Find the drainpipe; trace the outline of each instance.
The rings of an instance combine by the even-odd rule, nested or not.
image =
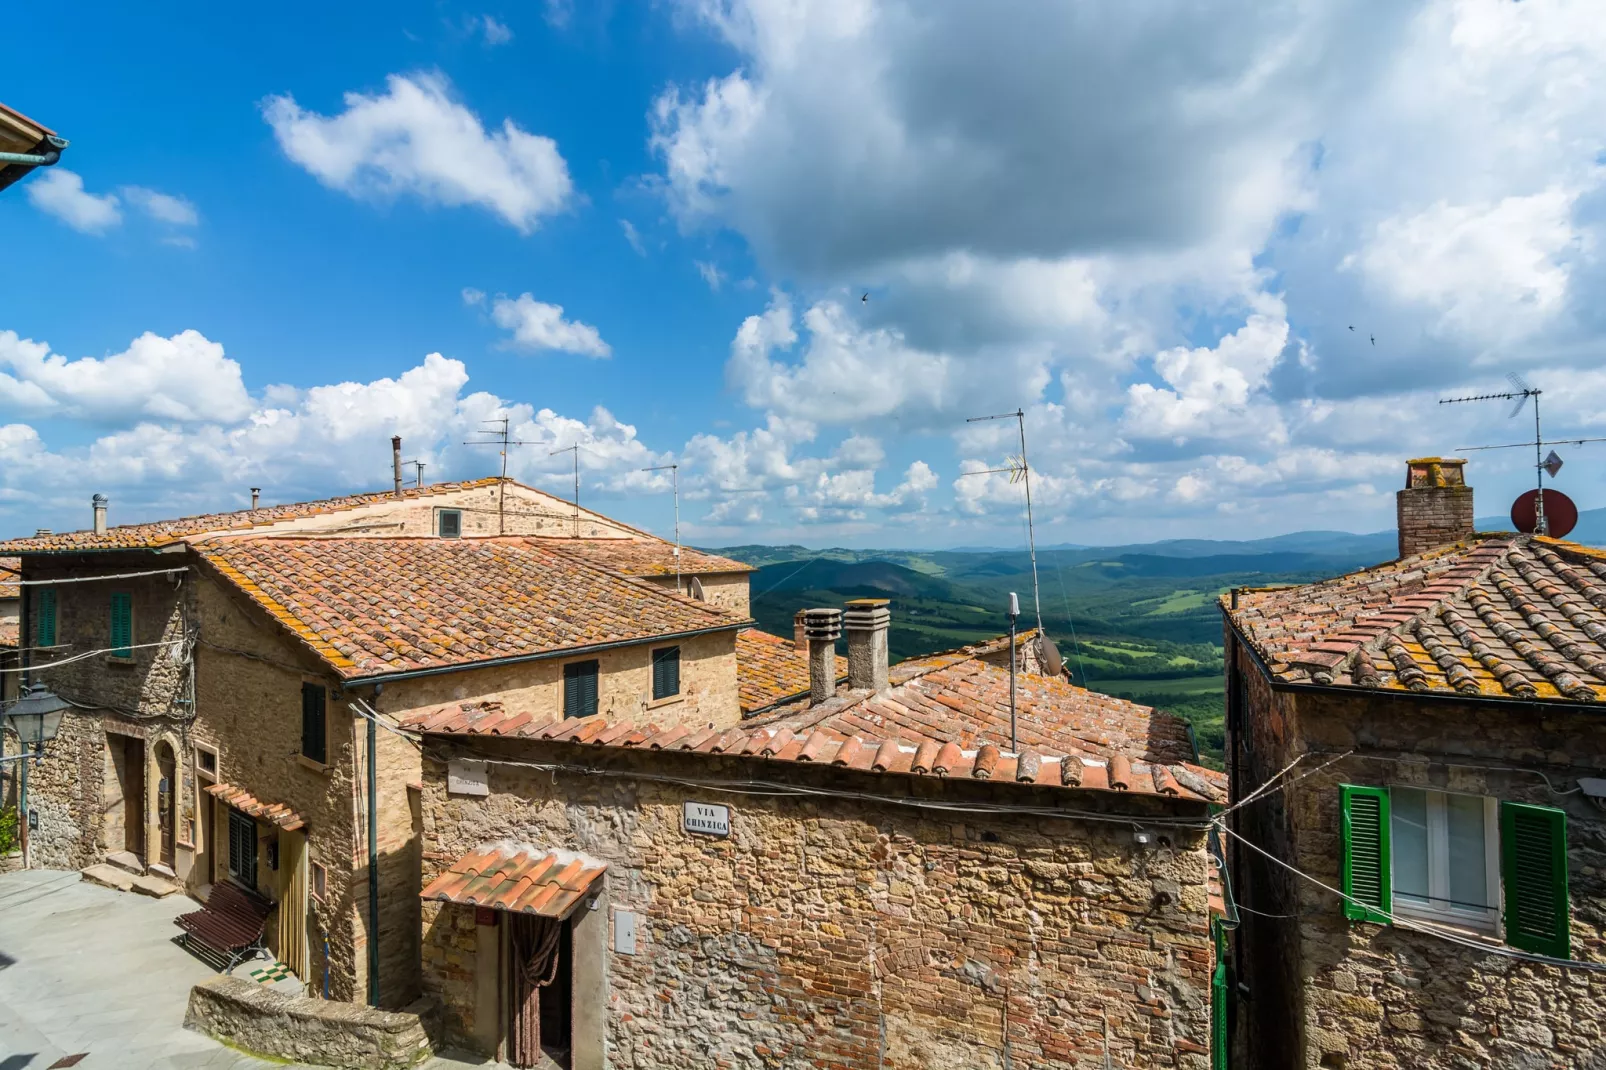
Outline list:
[[[369,929],[368,950],[369,1005],[379,1007],[379,912],[377,832],[377,782],[376,771],[377,749],[377,724],[372,716],[364,718],[367,724],[368,870]],[[384,687],[383,683],[375,684],[374,695],[376,703]]]
[[[31,587],[23,584],[20,589],[20,605],[19,642],[21,664],[24,670],[20,675],[21,681],[18,691],[19,697],[30,684],[27,668],[31,661],[30,595]],[[18,827],[23,855],[23,869],[29,868],[29,851],[27,807],[28,761],[24,759],[18,762]],[[19,737],[19,753],[22,748]]]
[[[1017,625],[1019,614],[1019,604],[1017,594],[1011,591],[1009,598],[1010,658],[1009,680],[1010,684],[1010,709],[1011,751],[1018,753],[1017,723]]]

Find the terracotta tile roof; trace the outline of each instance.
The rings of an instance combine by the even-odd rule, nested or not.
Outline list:
[[[603,538],[563,538],[542,537],[528,539],[533,543],[561,552],[570,553],[624,575],[639,576],[673,576],[676,571],[673,544],[657,539]],[[684,575],[754,571],[752,566],[731,559],[703,553],[683,546],[681,550],[680,572]]]
[[[201,557],[284,625],[344,677],[353,678],[425,668],[463,666],[489,660],[728,627],[734,630],[748,621],[739,615],[531,544],[521,538],[445,540],[430,538],[312,538],[261,536],[200,545]]]
[[[800,733],[822,726],[843,734],[860,734],[875,738],[931,738],[957,741],[964,746],[1010,746],[1009,670],[972,658],[945,654],[903,662],[890,670],[890,687],[879,692],[840,690],[836,696],[812,707],[804,700],[755,719],[754,725],[786,725]],[[1062,678],[1023,673],[1017,676],[1017,738],[1021,746],[1051,753],[1107,758],[1120,754],[1130,759],[1168,763],[1192,760],[1193,752],[1184,720],[1171,714],[1076,686]]]
[[[21,579],[21,562],[19,557],[0,557],[0,600],[20,598],[21,588],[17,581]]]
[[[180,518],[172,520],[112,527],[103,536],[87,530],[21,538],[0,543],[0,553],[7,553],[154,548],[173,543],[187,537],[213,532],[246,531],[288,520],[328,514],[397,500],[391,490]],[[458,491],[498,485],[499,477],[471,481],[439,483],[419,488],[404,488],[402,500],[433,496]]]
[[[1239,591],[1237,608],[1223,600],[1229,617],[1278,680],[1403,691],[1585,702],[1606,702],[1606,554],[1563,541],[1524,535],[1484,536],[1322,582],[1290,588]]]
[[[610,721],[604,716],[534,724],[529,715],[494,701],[453,703],[417,712],[402,723],[423,734],[496,736],[645,751],[675,751],[849,768],[868,773],[1026,784],[1062,789],[1110,791],[1216,802],[1225,800],[1226,780],[1221,774],[1187,762],[1132,758],[1118,750],[1102,758],[1080,750],[1067,754],[1025,746],[1018,754],[1005,751],[993,742],[964,745],[958,739],[890,733],[875,735],[842,732],[826,725],[795,731],[790,726],[747,724],[727,729],[680,724],[665,727]]]
[[[562,920],[577,908],[606,871],[606,863],[573,852],[549,851],[517,844],[488,844],[467,853],[422,890],[420,898],[543,916]]]
[[[736,644],[737,675],[740,708],[744,717],[808,693],[810,686],[807,653],[796,649],[793,641],[753,628],[747,628],[738,633]],[[848,669],[847,658],[836,655],[836,674],[838,681],[845,680]]]
[[[248,815],[271,823],[290,832],[305,826],[300,816],[283,804],[265,804],[242,788],[222,782],[204,786],[205,791]]]

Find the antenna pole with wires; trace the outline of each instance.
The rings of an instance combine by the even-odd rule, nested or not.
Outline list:
[[[1012,483],[1019,481],[1024,483],[1028,532],[1029,552],[1033,581],[1034,612],[1039,636],[1044,635],[1041,613],[1038,571],[1035,549],[1035,537],[1030,486],[1030,469],[1027,459],[1023,409],[1019,408],[1013,412],[1002,414],[970,418],[966,422],[971,423],[1013,418],[1017,420],[1021,452],[1018,458],[1010,458],[1005,468],[967,473],[963,475],[973,475],[1008,472]]]
[[[553,451],[548,456],[555,456],[564,452],[569,452],[573,453],[574,469],[573,495],[574,517],[574,537],[579,538],[580,530],[579,486],[578,469],[578,456],[579,444],[575,443],[569,447]]]
[[[676,589],[679,594],[682,589],[681,562],[681,549],[678,528],[678,463],[643,468],[642,472],[652,472],[666,470],[670,470],[672,474],[672,490],[674,501],[674,559],[676,574]]]
[[[511,445],[524,445],[537,443],[510,439],[510,420],[506,417],[482,422],[493,425],[500,425],[494,430],[483,428],[474,433],[487,436],[476,440],[466,440],[463,444],[473,446],[500,445],[500,481],[498,497],[498,534],[505,534],[505,495],[507,479],[508,451]]]

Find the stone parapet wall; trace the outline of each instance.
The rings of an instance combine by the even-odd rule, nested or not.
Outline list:
[[[287,996],[253,981],[221,975],[192,988],[184,1026],[210,1036],[238,1049],[290,1062],[366,1070],[404,1070],[432,1055],[423,1016],[417,1008],[402,1012],[383,1011],[356,1004]]]

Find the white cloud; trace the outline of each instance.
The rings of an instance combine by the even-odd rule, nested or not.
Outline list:
[[[474,20],[475,27],[480,31],[487,46],[493,47],[511,42],[514,35],[511,29],[504,23],[486,13]]]
[[[574,13],[574,5],[573,0],[545,0],[543,18],[554,29],[562,29],[568,26]]]
[[[452,97],[447,79],[437,73],[389,76],[385,94],[346,93],[344,112],[331,117],[304,110],[288,95],[269,97],[262,110],[285,154],[329,187],[357,196],[391,197],[407,192],[427,201],[453,206],[473,205],[485,208],[525,235],[535,230],[542,218],[564,209],[574,191],[568,168],[554,140],[526,132],[511,119],[504,119],[500,129],[487,132],[478,116]]]
[[[1128,389],[1128,403],[1120,429],[1128,438],[1168,439],[1179,445],[1197,438],[1243,438],[1275,445],[1287,440],[1276,408],[1263,396],[1257,398],[1288,342],[1289,328],[1279,309],[1251,315],[1243,327],[1222,339],[1216,347],[1176,347],[1154,356],[1154,368],[1167,387],[1137,382]]]
[[[111,194],[97,195],[86,192],[82,176],[59,166],[38,169],[30,175],[24,185],[29,201],[38,209],[56,217],[73,228],[85,233],[98,234],[121,223],[122,218],[117,197]]]
[[[121,191],[126,202],[155,220],[176,226],[193,227],[199,225],[199,214],[194,204],[184,198],[137,186],[124,186]]]
[[[716,265],[711,262],[697,260],[693,262],[699,274],[712,292],[718,293],[725,276]]]
[[[486,300],[486,296],[485,292],[473,287],[464,287],[461,292],[461,297],[466,305],[475,306],[483,306]]]
[[[492,303],[491,317],[496,324],[513,333],[507,345],[532,351],[553,350],[573,353],[595,358],[605,358],[611,356],[611,348],[601,337],[597,329],[589,324],[564,319],[562,306],[535,300],[531,294],[525,293],[514,298],[498,295]]]
[[[619,219],[621,228],[628,243],[636,254],[643,257],[647,255],[642,239],[636,227],[629,219]]]
[[[252,406],[237,363],[224,355],[223,347],[191,329],[165,339],[150,332],[135,338],[126,350],[106,357],[70,359],[52,352],[46,343],[20,338],[15,332],[0,329],[0,405],[18,412],[62,415],[103,422],[142,419],[172,420],[185,423],[234,421],[243,418]]]

